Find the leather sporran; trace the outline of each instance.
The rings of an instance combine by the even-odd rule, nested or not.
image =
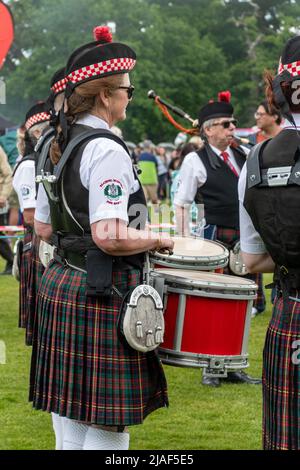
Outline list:
[[[121,307],[118,324],[119,331],[123,336],[129,346],[138,351],[146,353],[155,349],[163,342],[163,338],[165,327],[163,312],[163,306],[161,298],[157,291],[152,286],[144,284],[136,287],[132,292],[127,294]]]

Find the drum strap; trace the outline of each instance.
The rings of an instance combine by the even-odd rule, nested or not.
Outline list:
[[[165,278],[163,277],[155,277],[153,281],[153,286],[156,291],[157,291],[160,296],[163,302],[164,294]]]

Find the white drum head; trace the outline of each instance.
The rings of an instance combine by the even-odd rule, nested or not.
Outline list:
[[[201,289],[226,291],[227,290],[231,291],[235,290],[238,292],[252,291],[256,292],[258,287],[253,281],[243,277],[206,272],[175,269],[177,270],[171,269],[158,268],[150,272],[150,277],[155,278],[156,276],[163,277],[167,284],[176,284],[183,287],[189,287],[195,289],[199,288]]]
[[[224,267],[228,262],[229,252],[221,243],[200,238],[184,237],[173,237],[174,242],[173,255],[168,255],[156,252],[151,257],[152,262],[165,266],[170,266],[186,268],[186,269],[211,270]]]

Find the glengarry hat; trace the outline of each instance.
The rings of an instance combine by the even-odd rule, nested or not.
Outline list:
[[[43,101],[41,101],[32,106],[29,110],[26,115],[25,122],[25,127],[27,131],[35,125],[44,122],[49,121],[51,117],[49,112],[48,105]]]
[[[77,49],[71,54],[66,67],[67,86],[66,93],[68,97],[77,86],[88,81],[116,74],[126,73],[132,70],[136,63],[136,54],[130,47],[122,43],[118,43],[112,42],[112,36],[107,27],[98,27],[94,29],[95,41],[87,44]]]
[[[218,94],[218,101],[214,101],[212,100],[201,108],[199,112],[199,117],[198,115],[199,122],[198,124],[201,129],[203,123],[211,119],[225,117],[232,117],[234,109],[231,103],[230,104],[231,95],[230,91],[224,91],[219,93]]]
[[[295,36],[287,41],[282,52],[282,54],[279,61],[278,72],[272,83],[273,92],[276,104],[280,109],[283,115],[293,122],[293,119],[290,113],[290,108],[285,96],[284,95],[281,87],[281,83],[285,82],[290,83],[296,80],[300,80],[300,36]]]
[[[59,94],[65,91],[66,86],[67,84],[67,80],[65,76],[65,67],[62,67],[55,72],[51,78],[50,83],[50,88],[55,98],[58,94]]]

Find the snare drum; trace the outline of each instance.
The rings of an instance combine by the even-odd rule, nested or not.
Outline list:
[[[172,255],[164,254],[156,252],[150,256],[150,263],[153,268],[167,267],[170,268],[207,271],[214,271],[219,270],[228,265],[229,252],[221,243],[200,238],[184,237],[174,237],[174,246]]]
[[[248,342],[253,299],[256,297],[257,285],[252,281],[241,277],[210,273],[191,271],[159,269],[150,272],[151,283],[162,295],[164,302],[165,333],[163,343],[158,351],[163,363],[177,366],[205,368],[207,372],[220,377],[226,377],[228,369],[241,369],[248,366]]]

